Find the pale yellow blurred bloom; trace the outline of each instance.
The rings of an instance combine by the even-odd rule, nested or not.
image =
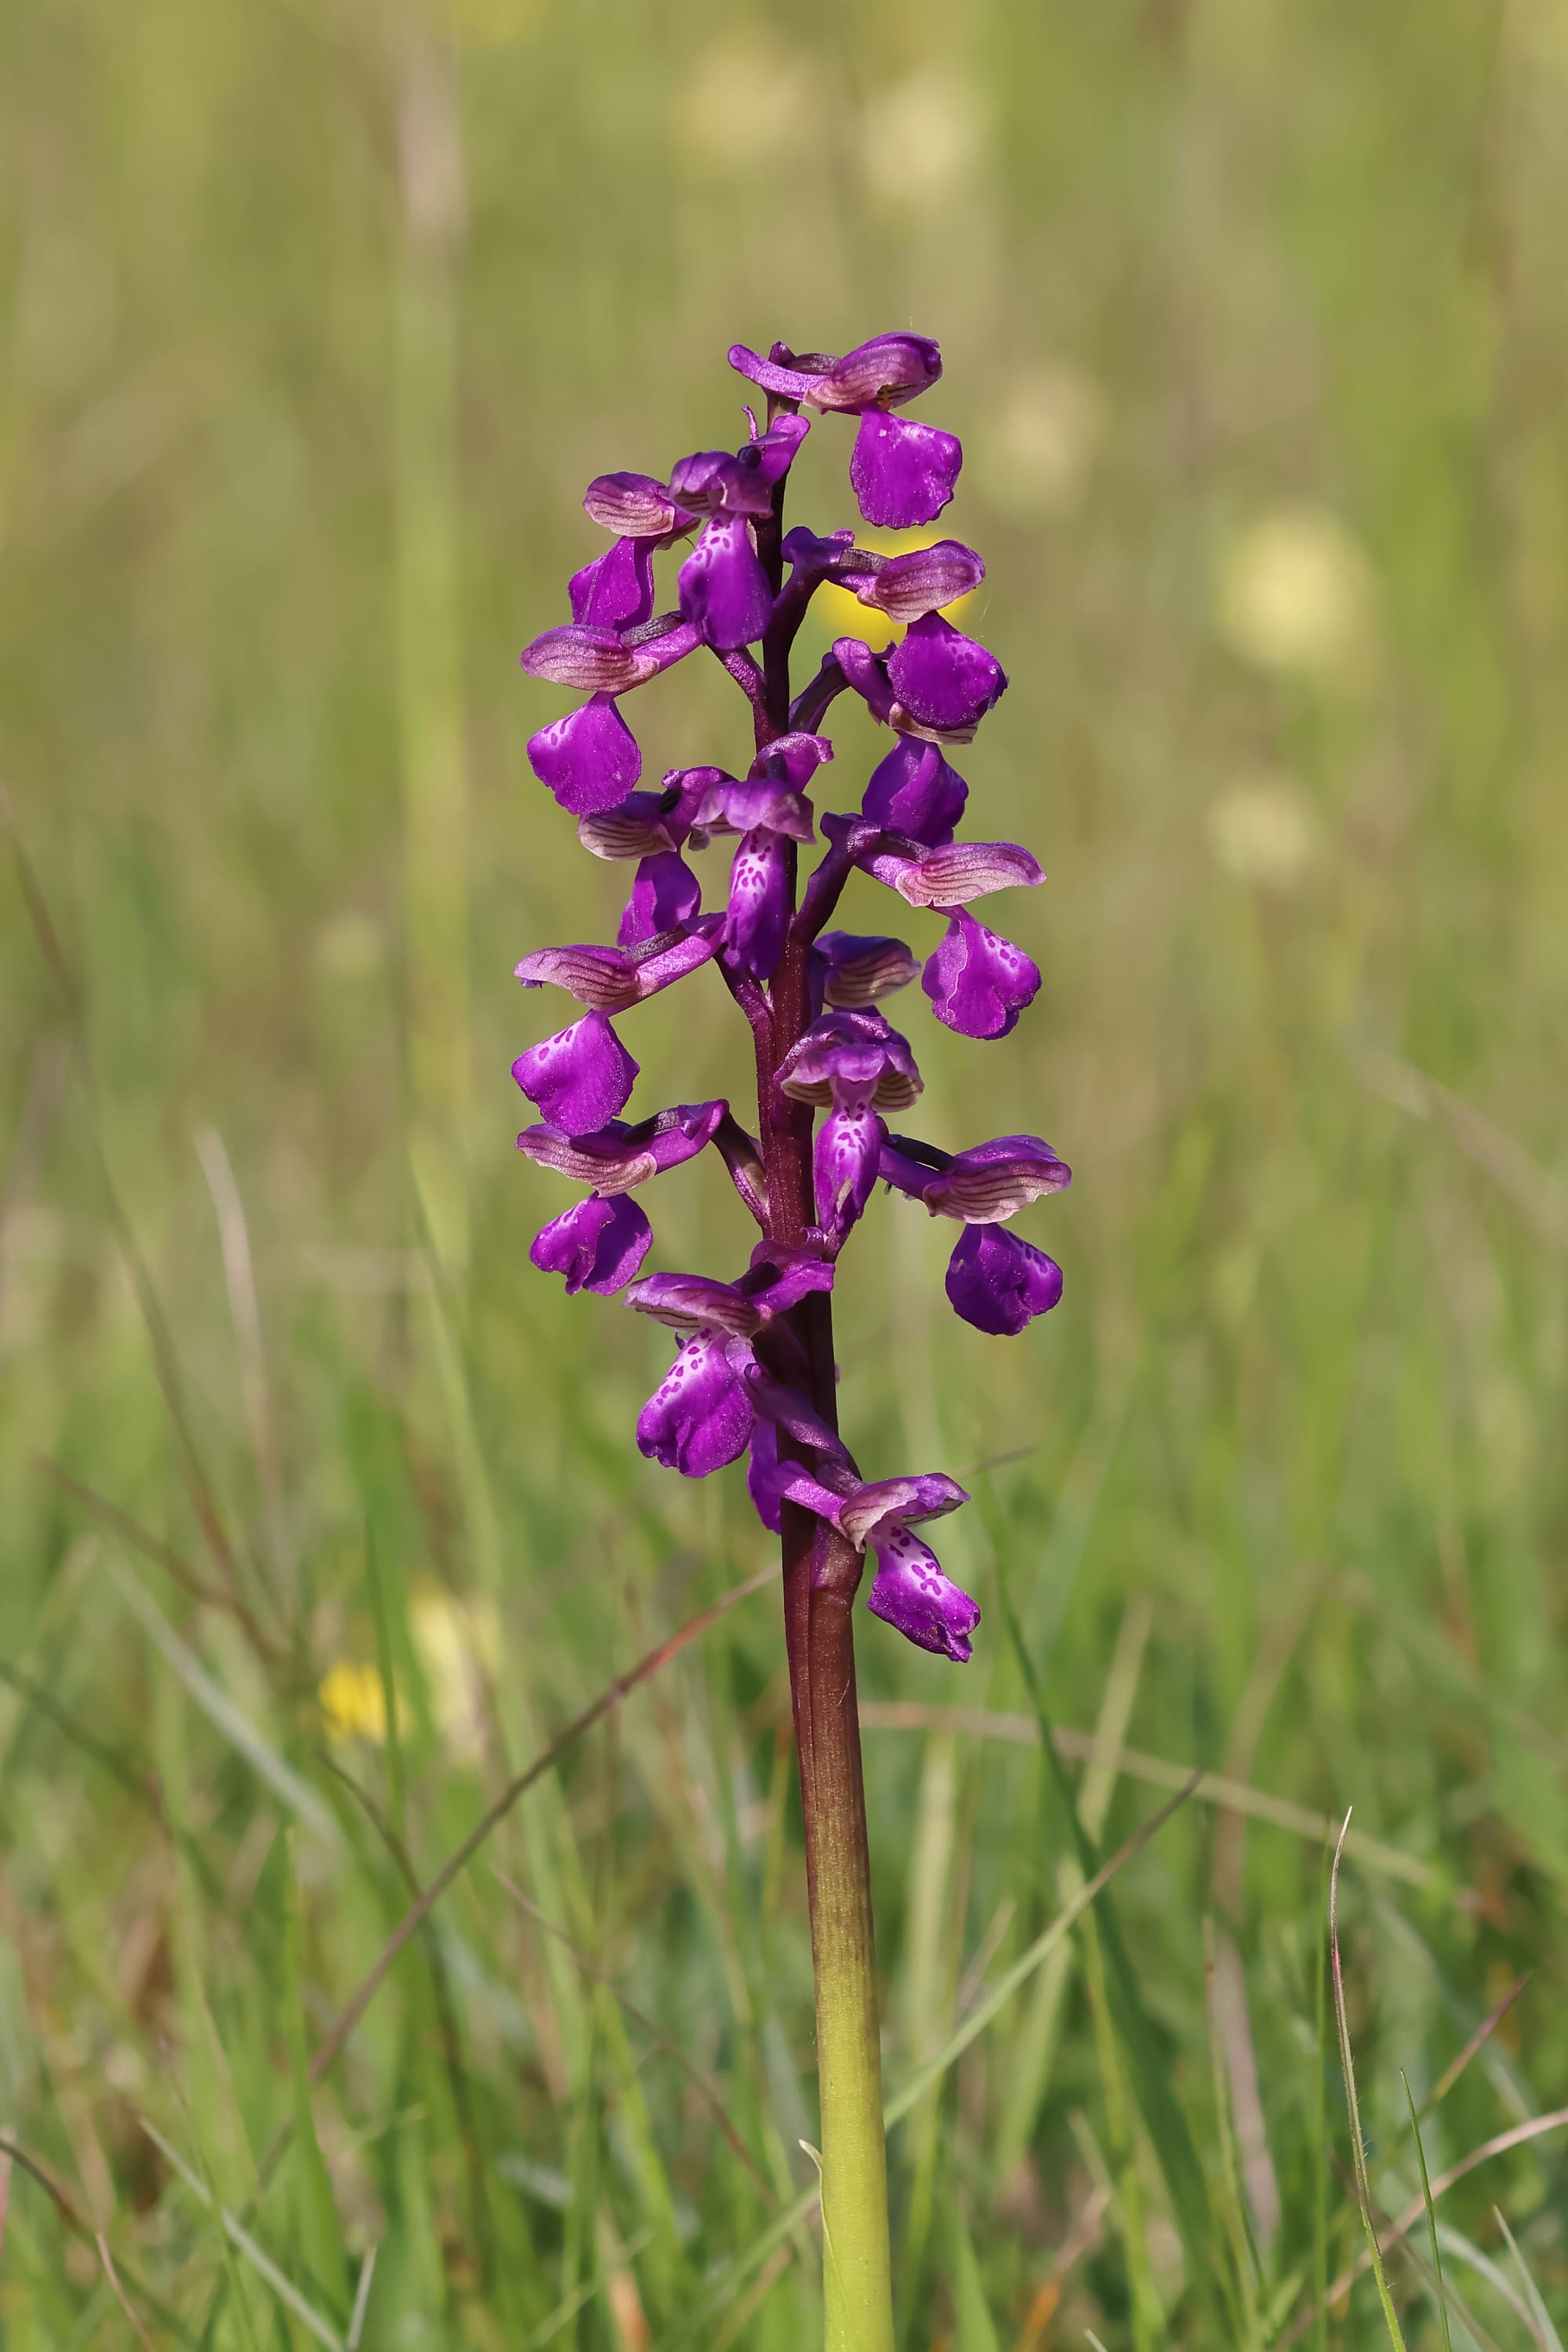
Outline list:
[[[1064,362],[1044,362],[1017,374],[1004,391],[997,406],[972,437],[972,459],[980,485],[996,508],[1051,517],[1069,510],[1085,490],[1105,435],[1106,404],[1100,387],[1086,372]]]
[[[460,1600],[435,1585],[416,1590],[410,1602],[410,1627],[430,1691],[437,1727],[447,1748],[461,1761],[475,1762],[483,1756],[485,1741],[485,1687],[487,1677],[498,1669],[500,1657],[500,1626],[493,1606],[482,1600]]]
[[[319,1685],[318,1696],[328,1737],[337,1744],[359,1738],[377,1746],[385,1744],[387,1726],[384,1690],[379,1671],[374,1664],[341,1660],[333,1664]]]
[[[861,603],[852,591],[828,581],[816,589],[810,609],[814,622],[832,638],[850,636],[881,650],[903,636],[903,625],[892,622],[884,613]],[[919,551],[958,534],[941,525],[900,531],[861,527],[856,530],[857,546],[889,555]],[[973,607],[981,591],[973,591],[940,608],[944,617],[961,626],[963,616]]]
[[[317,968],[329,979],[348,981],[365,977],[376,971],[383,961],[384,944],[381,929],[368,915],[348,908],[328,919],[317,933],[314,950]]]
[[[1375,647],[1375,593],[1372,570],[1364,551],[1339,519],[1325,508],[1303,502],[1270,509],[1244,529],[1233,541],[1221,564],[1217,586],[1217,616],[1222,632],[1235,651],[1262,669],[1349,683],[1366,673]]]
[[[1223,868],[1240,881],[1289,892],[1307,879],[1322,854],[1322,833],[1317,812],[1304,788],[1287,776],[1264,774],[1237,784],[1216,798],[1207,813],[1207,834],[1211,850]]]
[[[711,46],[694,81],[682,90],[673,123],[679,162],[696,178],[743,173],[782,157],[807,129],[812,86],[805,60],[768,32],[741,32]]]
[[[1568,0],[1514,0],[1504,19],[1505,38],[1524,68],[1541,68],[1555,76],[1568,78]]]
[[[933,63],[893,86],[867,105],[857,149],[869,192],[889,208],[906,214],[912,206],[938,212],[962,192],[972,177],[983,148],[985,130],[984,110],[973,84],[952,68]]]
[[[504,47],[532,31],[545,12],[546,0],[450,0],[452,27],[459,43],[467,47]]]

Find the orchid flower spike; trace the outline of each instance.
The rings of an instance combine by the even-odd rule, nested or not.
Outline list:
[[[643,1454],[691,1478],[747,1457],[749,1491],[766,1526],[818,1529],[827,1574],[855,1581],[870,1559],[869,1610],[923,1650],[954,1662],[968,1659],[980,1614],[915,1529],[968,1499],[943,1473],[864,1479],[837,1431],[830,1318],[836,1267],[878,1186],[959,1226],[944,1285],[955,1314],[979,1332],[1016,1337],[1061,1298],[1061,1268],[1011,1222],[1071,1181],[1066,1165],[1039,1137],[1012,1134],[952,1151],[890,1129],[923,1093],[914,1048],[882,1010],[890,996],[972,1041],[1007,1037],[1042,986],[1037,963],[974,912],[979,900],[1045,881],[1035,856],[1015,843],[959,837],[971,787],[954,765],[1009,684],[995,654],[943,614],[985,577],[982,557],[954,536],[897,551],[857,546],[853,526],[784,530],[783,509],[793,466],[812,425],[831,445],[852,419],[847,476],[862,520],[884,531],[929,527],[953,499],[963,454],[953,434],[907,413],[940,384],[942,354],[928,337],[889,331],[841,355],[734,344],[728,356],[757,408],[737,446],[681,457],[664,475],[609,471],[590,483],[583,505],[609,540],[568,581],[568,616],[533,639],[521,658],[528,675],[579,698],[531,736],[528,759],[593,856],[633,868],[614,944],[534,949],[516,967],[525,990],[552,985],[575,1000],[576,1016],[519,1054],[512,1075],[539,1116],[517,1139],[523,1154],[583,1193],[539,1231],[529,1255],[573,1291],[615,1294],[675,1335],[675,1355],[636,1424]],[[758,1090],[750,1126],[722,1097],[631,1113],[639,1066],[616,1024],[648,999],[710,967],[748,1022]],[[655,789],[622,705],[679,663],[706,648],[744,695],[752,746],[721,765],[670,768]],[[642,1190],[712,1147],[761,1235],[737,1278],[643,1270],[655,1241]],[[817,587],[842,587],[888,625],[884,646],[845,636],[792,700],[790,650]],[[868,776],[841,790],[825,719],[845,692],[891,734]],[[896,932],[931,927],[926,940],[831,928],[843,890],[857,873],[895,894]],[[656,558],[676,546],[671,609],[656,610]]]

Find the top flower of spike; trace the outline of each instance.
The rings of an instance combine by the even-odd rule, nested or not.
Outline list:
[[[953,1310],[979,1331],[1015,1336],[1060,1298],[1061,1269],[1009,1228],[1012,1218],[1071,1181],[1067,1166],[1039,1137],[1012,1134],[950,1151],[889,1128],[923,1092],[914,1048],[878,1008],[917,977],[939,1023],[974,1040],[1007,1036],[1041,986],[1034,961],[971,911],[982,897],[1045,881],[1034,856],[1014,843],[956,838],[970,791],[947,753],[970,740],[1008,685],[996,656],[942,615],[984,576],[981,557],[955,539],[892,555],[856,546],[853,530],[783,529],[786,480],[809,426],[802,407],[859,418],[849,472],[864,519],[884,529],[926,526],[951,500],[963,457],[955,436],[894,414],[940,379],[937,344],[913,334],[883,334],[839,358],[733,346],[730,362],[767,394],[767,416],[737,452],[704,451],[677,462],[666,481],[629,471],[599,476],[584,502],[613,543],[570,580],[571,620],[536,638],[522,656],[530,674],[587,697],[531,738],[528,756],[594,856],[635,866],[616,944],[536,949],[516,967],[525,989],[552,984],[576,999],[582,1015],[519,1055],[512,1074],[541,1116],[517,1139],[531,1160],[588,1189],[536,1236],[530,1256],[574,1290],[615,1294],[677,1334],[674,1361],[637,1422],[637,1444],[654,1461],[697,1477],[748,1454],[750,1492],[766,1525],[815,1527],[812,1577],[852,1593],[867,1550],[877,1559],[868,1606],[925,1650],[963,1661],[980,1612],[911,1529],[968,1499],[942,1473],[866,1480],[838,1433],[830,1314],[837,1263],[879,1183],[960,1226],[945,1284]],[[751,1025],[757,1085],[754,1136],[721,1097],[623,1118],[640,1072],[613,1019],[711,963]],[[733,765],[674,769],[641,790],[642,751],[618,708],[622,698],[706,646],[750,703],[752,751]],[[762,1235],[736,1278],[642,1270],[654,1232],[634,1192],[713,1146]],[[904,634],[880,649],[844,637],[792,698],[790,650],[816,588],[831,580]],[[824,719],[847,690],[895,739],[846,810],[816,809],[837,770]],[[941,918],[946,929],[922,960],[900,938],[828,928],[855,872],[889,887],[905,913]],[[694,858],[726,835],[734,841],[724,906],[707,910]],[[655,613],[654,557],[689,538],[674,610]],[[802,864],[820,840],[826,845],[803,889]]]
[[[962,446],[954,435],[890,414],[927,391],[942,375],[941,352],[933,340],[911,334],[890,333],[871,339],[838,360],[816,353],[796,355],[776,341],[765,361],[742,344],[732,346],[728,356],[732,368],[771,394],[823,410],[856,415],[860,418],[849,476],[866,522],[896,530],[929,524],[951,500],[962,462]]]

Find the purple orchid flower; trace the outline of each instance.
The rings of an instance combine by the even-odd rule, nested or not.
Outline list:
[[[981,1332],[1016,1336],[1060,1299],[1061,1270],[1008,1222],[1070,1181],[1067,1166],[1037,1138],[1010,1135],[954,1154],[888,1129],[922,1092],[914,1052],[878,1006],[918,977],[937,1021],[975,1040],[1008,1035],[1042,984],[1034,961],[971,911],[989,893],[1042,884],[1040,865],[1018,845],[957,838],[970,789],[947,755],[973,736],[1008,685],[995,655],[943,615],[985,577],[981,556],[955,537],[899,553],[857,547],[853,529],[783,530],[782,506],[810,412],[857,419],[849,477],[865,520],[890,529],[929,524],[952,499],[963,456],[952,435],[902,413],[940,382],[941,352],[926,337],[891,332],[840,356],[733,347],[730,362],[767,397],[741,447],[682,457],[664,479],[628,471],[598,476],[583,503],[611,542],[569,582],[570,619],[537,636],[522,656],[528,674],[582,698],[531,738],[528,756],[594,856],[636,867],[614,945],[535,950],[516,969],[525,989],[553,984],[576,999],[582,1016],[519,1055],[513,1074],[541,1116],[518,1139],[526,1156],[585,1188],[585,1198],[542,1227],[530,1256],[575,1289],[612,1293],[676,1333],[676,1355],[637,1423],[644,1454],[694,1477],[745,1456],[758,1513],[784,1537],[787,1580],[809,1554],[809,1589],[854,1591],[863,1554],[875,1559],[868,1605],[920,1647],[954,1661],[969,1657],[979,1610],[946,1576],[916,1528],[967,1499],[941,1474],[865,1481],[837,1433],[830,1319],[835,1265],[879,1182],[960,1226],[945,1284],[955,1314]],[[624,1118],[639,1072],[614,1019],[710,963],[749,1022],[759,1078],[755,1136],[718,1099]],[[623,699],[705,646],[745,694],[755,747],[749,766],[671,769],[649,790]],[[763,1237],[739,1280],[642,1271],[653,1233],[632,1192],[712,1145]],[[849,812],[818,816],[812,799],[835,747],[821,728],[836,695],[849,691],[894,735]],[[791,701],[790,649],[817,587],[831,581],[889,621],[887,645],[839,638],[815,678]],[[843,888],[857,871],[896,893],[901,916],[943,919],[930,942],[829,928]],[[692,541],[680,566],[678,611],[655,614],[654,555],[679,541]],[[702,911],[701,855],[725,839],[734,843],[721,910]]]
[[[859,416],[859,423],[849,475],[866,522],[888,528],[908,528],[931,522],[952,497],[963,454],[955,436],[889,414],[933,385],[942,370],[937,344],[913,334],[889,334],[872,339],[839,360],[818,354],[797,356],[777,342],[765,362],[742,344],[731,348],[730,364],[774,397]]]

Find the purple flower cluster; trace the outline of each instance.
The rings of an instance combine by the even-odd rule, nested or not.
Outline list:
[[[616,1293],[678,1334],[675,1360],[637,1424],[644,1454],[696,1477],[748,1454],[750,1493],[770,1528],[794,1506],[877,1561],[868,1606],[923,1648],[963,1661],[979,1612],[912,1528],[968,1499],[944,1475],[864,1481],[836,1428],[829,1299],[837,1256],[880,1180],[961,1225],[945,1283],[954,1310],[981,1331],[1015,1335],[1061,1297],[1060,1268],[1008,1227],[1016,1212],[1070,1181],[1069,1169],[1038,1138],[1009,1135],[952,1154],[889,1129],[922,1092],[912,1048],[877,1008],[917,976],[939,1022],[976,1040],[1007,1035],[1041,985],[1037,967],[971,910],[987,894],[1044,881],[1035,857],[1014,844],[956,841],[969,788],[946,754],[969,741],[1008,683],[994,655],[942,615],[984,577],[979,555],[952,539],[891,556],[857,547],[853,530],[783,530],[784,486],[814,410],[858,417],[849,476],[864,520],[884,529],[925,527],[950,503],[963,457],[955,436],[895,413],[938,381],[941,354],[928,338],[889,333],[841,357],[732,348],[730,364],[768,395],[742,448],[684,457],[664,482],[629,472],[599,477],[584,502],[612,544],[570,580],[571,622],[533,640],[523,667],[586,698],[531,739],[529,759],[594,856],[636,867],[615,945],[537,950],[516,968],[524,987],[555,984],[585,1008],[582,1017],[519,1056],[512,1075],[541,1117],[517,1140],[527,1155],[589,1189],[532,1242],[531,1261],[577,1289]],[[639,1071],[611,1018],[711,961],[752,1026],[758,1076],[757,1135],[742,1127],[724,1099],[677,1106],[629,1124],[621,1118]],[[650,791],[621,698],[704,646],[747,695],[757,749],[744,778],[712,766],[671,771]],[[713,1144],[763,1235],[737,1281],[641,1270],[654,1236],[634,1189]],[[894,739],[851,812],[816,814],[832,743],[819,730],[836,697],[854,693]],[[830,581],[890,625],[885,647],[840,638],[800,693],[790,696],[789,652],[816,588]],[[846,882],[857,869],[947,923],[924,965],[901,940],[828,929]],[[720,836],[736,837],[725,907],[707,912],[690,858]],[[655,614],[655,556],[687,541],[675,609]],[[827,847],[802,888],[801,856],[821,835]]]

